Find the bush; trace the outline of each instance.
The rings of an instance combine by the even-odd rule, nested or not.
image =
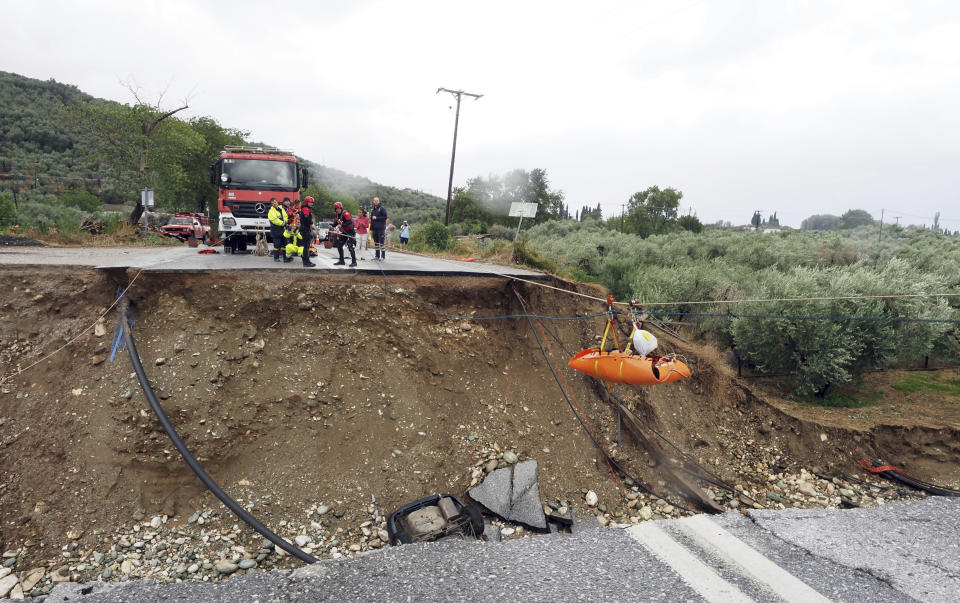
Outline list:
[[[62,204],[68,207],[73,207],[86,212],[99,212],[102,208],[102,203],[94,194],[85,189],[69,189],[64,191],[59,195],[59,199]]]
[[[452,244],[450,230],[444,225],[437,221],[429,221],[424,226],[419,229],[423,232],[424,243],[434,252],[438,252],[446,250],[450,248]]]
[[[13,201],[12,194],[8,192],[0,193],[0,228],[5,228],[12,225],[16,222],[17,212],[15,205]]]
[[[515,230],[508,227],[497,224],[493,224],[489,229],[489,233],[492,238],[496,239],[512,241],[515,235]]]

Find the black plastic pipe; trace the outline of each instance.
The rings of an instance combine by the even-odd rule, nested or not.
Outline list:
[[[125,307],[121,307],[121,317],[124,340],[127,346],[131,362],[143,391],[153,411],[170,439],[188,465],[210,491],[239,518],[267,539],[288,553],[307,563],[316,563],[317,559],[278,536],[240,506],[229,496],[220,487],[206,472],[188,449],[170,422],[151,387],[135,345],[127,319]]]

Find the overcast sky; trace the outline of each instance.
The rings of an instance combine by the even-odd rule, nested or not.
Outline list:
[[[455,106],[450,94],[434,94],[439,86],[482,94],[481,100],[463,99],[454,186],[472,177],[504,173],[515,168],[547,170],[552,188],[563,191],[571,209],[601,203],[605,216],[617,214],[630,195],[653,185],[681,189],[683,214],[691,209],[704,222],[748,223],[754,209],[795,227],[807,215],[859,208],[905,223],[930,224],[937,210],[945,226],[960,230],[960,2],[911,0],[618,0],[454,2],[438,0],[303,2],[149,0],[7,1],[0,2],[0,70],[72,84],[95,96],[128,103],[133,99],[120,82],[135,79],[152,100],[163,90],[167,107],[189,96],[189,115],[208,115],[225,126],[251,131],[251,138],[291,149],[311,160],[386,184],[446,195]]]

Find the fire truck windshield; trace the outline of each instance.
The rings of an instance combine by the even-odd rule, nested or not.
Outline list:
[[[226,188],[261,189],[284,189],[295,190],[298,185],[297,181],[296,164],[292,162],[271,160],[241,159],[224,158],[222,162],[221,181],[222,186]]]

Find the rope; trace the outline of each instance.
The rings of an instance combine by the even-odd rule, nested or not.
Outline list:
[[[848,321],[870,321],[916,323],[947,323],[951,324],[960,323],[960,319],[915,318],[907,317],[895,317],[867,316],[863,317],[834,315],[782,315],[760,314],[712,313],[670,312],[664,312],[652,311],[647,314],[658,316],[681,316],[766,319],[801,320]],[[623,310],[618,313],[628,313]]]
[[[899,294],[877,295],[798,297],[770,298],[763,299],[759,298],[736,300],[708,300],[686,301],[645,302],[643,306],[731,304],[777,302],[832,301],[878,299],[932,298],[941,297],[960,297],[960,293],[930,293],[928,294]],[[504,278],[601,302],[607,304],[607,299],[504,273],[487,268],[485,264],[478,264],[481,272]],[[458,261],[432,255],[405,250],[404,253],[418,257],[422,257],[444,262],[452,263]],[[960,323],[959,319],[915,319],[904,318],[896,320],[903,322],[937,322]],[[711,314],[659,313],[650,311],[650,314],[677,316],[716,316]],[[884,318],[850,318],[850,320],[893,320]],[[631,303],[614,301],[614,305],[629,307]],[[768,316],[771,318],[797,318],[786,316],[782,317]],[[345,238],[357,239],[348,235],[339,234]],[[766,316],[756,315],[757,319]]]
[[[0,379],[0,384],[2,384],[52,357],[75,342],[82,336],[95,327],[97,323],[117,305],[123,298],[126,293],[136,280],[143,273],[143,269],[140,269],[114,301],[106,310],[99,315],[95,321],[61,346],[60,347],[23,368],[19,368],[14,372]]]
[[[583,413],[569,389],[568,385],[550,360],[554,356],[544,335],[543,342],[534,327],[533,319],[529,317],[527,319],[542,354],[569,407],[594,444],[603,455],[616,480],[616,471],[631,479],[639,487],[652,496],[686,512],[693,514],[691,510],[658,494],[630,473],[618,462],[607,453],[594,429],[582,415]],[[515,287],[514,292],[522,307],[526,310],[526,303]],[[548,331],[538,320],[537,325],[541,332]],[[543,343],[547,343],[547,349],[544,348]]]

